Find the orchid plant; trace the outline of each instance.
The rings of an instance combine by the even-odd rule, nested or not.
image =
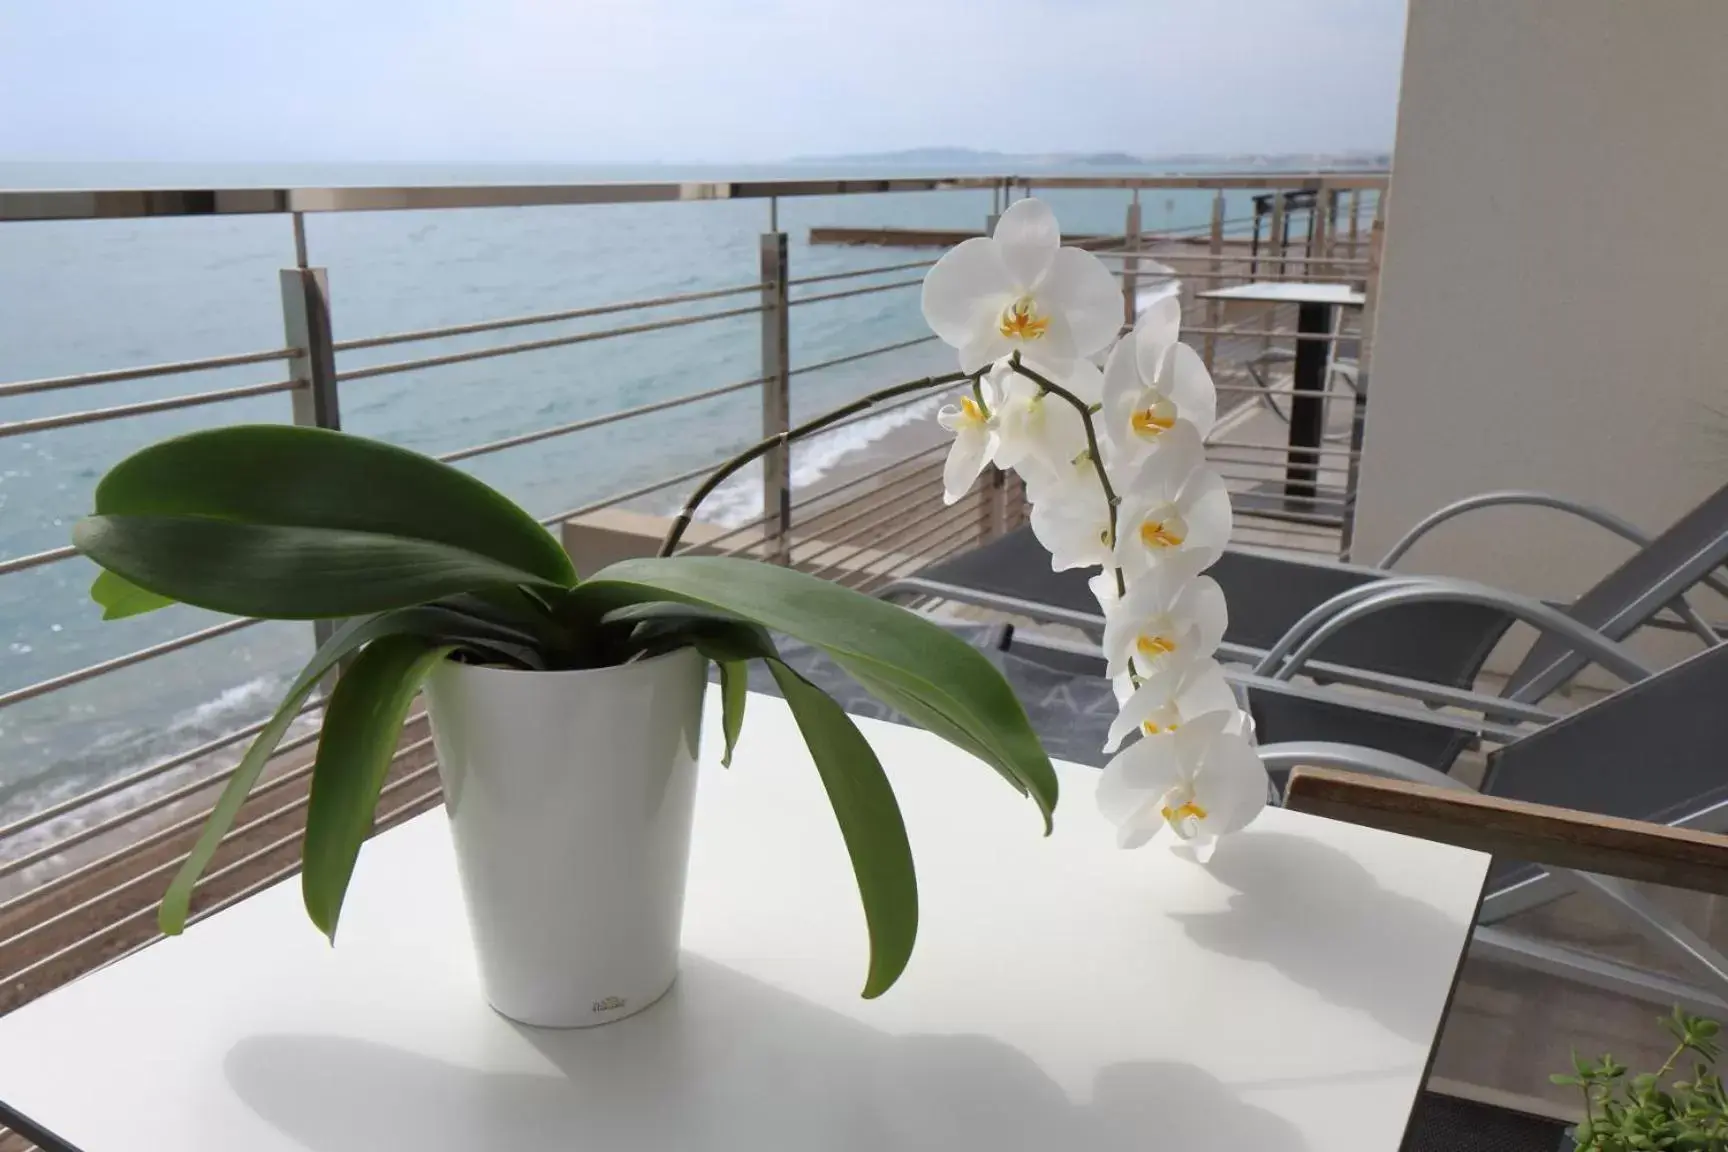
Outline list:
[[[923,284],[922,311],[936,335],[957,350],[967,388],[937,418],[955,437],[944,468],[945,499],[957,501],[990,463],[1022,476],[1031,505],[1031,530],[1051,555],[1053,569],[1099,568],[1090,585],[1104,614],[1103,651],[1120,706],[1105,751],[1114,753],[1099,781],[1097,800],[1125,847],[1140,847],[1166,828],[1204,860],[1220,838],[1249,824],[1266,804],[1268,779],[1251,743],[1250,724],[1213,657],[1225,631],[1226,611],[1222,589],[1203,572],[1220,558],[1232,531],[1231,501],[1221,476],[1205,466],[1204,439],[1216,420],[1216,391],[1202,358],[1179,340],[1181,308],[1174,294],[1152,300],[1131,331],[1118,337],[1125,301],[1115,279],[1096,255],[1062,245],[1058,223],[1047,205],[1028,197],[1003,212],[992,236],[969,239],[944,254]]]

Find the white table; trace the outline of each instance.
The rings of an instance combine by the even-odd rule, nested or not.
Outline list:
[[[83,1152],[209,1152],[642,1149],[1076,1151],[1113,1148],[1393,1152],[1399,1145],[1449,995],[1489,860],[1485,855],[1274,810],[1202,868],[1161,847],[1121,853],[1092,803],[1093,769],[1059,763],[1063,794],[1054,837],[1043,839],[1034,809],[987,769],[921,731],[861,720],[899,792],[919,870],[923,927],[903,980],[879,1001],[859,1000],[866,960],[864,925],[843,845],[816,775],[780,701],[753,696],[734,768],[718,769],[717,706],[710,701],[680,981],[664,1001],[625,1022],[586,1031],[542,1031],[511,1024],[484,1005],[465,931],[443,814],[430,812],[365,846],[334,950],[305,920],[291,880],[0,1019],[0,1101]]]
[[[1197,299],[1208,299],[1307,304],[1330,306],[1361,307],[1365,305],[1365,294],[1342,283],[1293,281],[1258,281],[1252,283],[1197,293]]]
[[[1316,483],[1325,427],[1327,367],[1336,330],[1336,310],[1341,307],[1363,308],[1366,295],[1345,284],[1296,281],[1261,281],[1196,294],[1199,299],[1298,304],[1298,325],[1288,435],[1289,453],[1282,493],[1275,494],[1259,489],[1242,494],[1242,503],[1264,513],[1332,524],[1339,522],[1339,513],[1324,511]]]

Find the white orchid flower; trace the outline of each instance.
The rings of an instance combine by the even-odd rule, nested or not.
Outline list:
[[[978,396],[982,398],[983,404],[971,394],[961,393],[957,403],[942,406],[937,417],[940,426],[956,435],[944,465],[944,502],[950,506],[966,493],[999,450],[1000,393],[988,380],[980,381]]]
[[[1235,712],[1238,719],[1231,730],[1240,731],[1242,718],[1235,696],[1216,660],[1204,659],[1179,668],[1161,672],[1135,685],[1133,678],[1123,674],[1112,683],[1120,706],[1118,715],[1111,725],[1103,752],[1114,752],[1128,735],[1137,731],[1146,737],[1172,731],[1197,716],[1216,711]]]
[[[1158,445],[1137,468],[1121,495],[1114,560],[1131,576],[1146,571],[1167,557],[1181,553],[1200,559],[1196,571],[1210,566],[1222,555],[1231,534],[1233,522],[1229,493],[1220,475],[1204,467],[1204,451],[1198,431],[1187,422],[1179,422],[1161,437]]]
[[[1091,254],[1062,246],[1056,221],[1045,204],[1026,199],[1007,208],[992,237],[968,240],[941,257],[924,280],[922,306],[931,329],[958,352],[963,371],[984,374],[975,391],[941,412],[941,423],[956,435],[943,473],[947,502],[958,500],[988,463],[1014,470],[1025,482],[1033,533],[1050,554],[1053,569],[1103,568],[1087,581],[1104,614],[1103,654],[1120,704],[1105,750],[1114,754],[1099,783],[1099,806],[1119,827],[1123,846],[1138,846],[1167,826],[1207,855],[1218,836],[1244,826],[1266,803],[1266,775],[1252,749],[1251,726],[1213,657],[1228,623],[1223,591],[1201,572],[1221,555],[1233,528],[1229,496],[1222,479],[1204,466],[1204,439],[1217,421],[1217,392],[1198,354],[1180,342],[1181,307],[1173,292],[1149,301],[1131,337],[1109,350],[1122,316],[1123,298],[1114,276]]]
[[[1109,505],[1095,474],[1076,470],[1072,478],[1065,481],[1048,476],[1027,482],[1029,496],[1035,494],[1029,523],[1034,535],[1050,554],[1054,571],[1111,564],[1112,556]]]
[[[1064,375],[1078,359],[1098,353],[1110,343],[1121,325],[1124,307],[1121,287],[1102,262],[1089,252],[1061,246],[1058,225],[1048,206],[1035,199],[1024,199],[1009,206],[1000,217],[993,236],[968,239],[945,254],[928,273],[923,284],[922,307],[928,325],[945,342],[959,350],[962,371],[972,372],[1017,350]]]
[[[1041,385],[1003,362],[988,375],[1003,398],[999,423],[1000,446],[994,458],[999,467],[1014,469],[1029,483],[1028,497],[1035,502],[1040,498],[1031,489],[1045,487],[1047,481],[1061,484],[1096,472],[1089,453],[1084,417],[1067,398],[1044,391]],[[1088,406],[1101,403],[1103,382],[1101,370],[1087,361],[1080,361],[1060,377],[1028,361],[1027,366],[1058,385]]]
[[[1099,604],[1101,612],[1108,615],[1122,599],[1115,582],[1115,572],[1107,567],[1105,570],[1088,579],[1088,587]]]
[[[1181,319],[1180,304],[1173,295],[1158,299],[1146,310],[1131,336],[1118,343],[1107,360],[1103,380],[1102,432],[1124,462],[1137,460],[1157,445],[1181,421],[1192,425],[1203,439],[1216,423],[1216,388],[1198,352],[1178,340]]]
[[[1102,645],[1107,677],[1115,678],[1132,670],[1144,678],[1180,670],[1214,654],[1227,628],[1227,612],[1223,591],[1212,578],[1196,575],[1195,557],[1174,558],[1140,575],[1128,585],[1127,594],[1106,608]]]
[[[1218,839],[1249,824],[1267,804],[1268,777],[1248,737],[1231,727],[1241,716],[1234,708],[1205,713],[1180,724],[1176,729],[1144,737],[1117,754],[1105,766],[1096,792],[1100,811],[1118,827],[1118,845],[1124,848],[1138,848],[1167,827],[1204,861],[1210,857]]]

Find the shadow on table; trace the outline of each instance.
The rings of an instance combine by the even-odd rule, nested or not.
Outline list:
[[[494,1057],[523,1064],[520,1073],[481,1070],[368,1041],[328,1035],[260,1035],[240,1042],[227,1054],[225,1072],[237,1095],[266,1121],[315,1152],[372,1152],[395,1148],[622,1149],[793,1148],[866,1150],[988,1148],[995,1152],[1065,1149],[1303,1149],[1304,1143],[1286,1120],[1242,1101],[1221,1082],[1195,1067],[1176,1063],[1125,1063],[1103,1069],[1086,1104],[1077,1104],[1027,1056],[1000,1041],[973,1035],[892,1036],[687,953],[679,983],[664,1001],[633,1018],[594,1030],[564,1031],[517,1028],[544,1060],[514,1045]]]
[[[1309,839],[1272,832],[1250,832],[1222,843],[1207,867],[1215,878],[1234,890],[1222,912],[1171,914],[1197,944],[1213,952],[1266,963],[1334,1004],[1364,1012],[1398,1035],[1428,1047],[1436,1032],[1436,1006],[1431,995],[1413,994],[1406,973],[1388,969],[1352,951],[1340,941],[1376,936],[1400,940],[1411,955],[1440,955],[1455,964],[1462,941],[1456,925],[1426,902],[1386,891],[1364,867],[1338,849]]]

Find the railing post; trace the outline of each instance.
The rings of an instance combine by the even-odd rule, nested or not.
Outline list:
[[[1310,260],[1325,261],[1329,255],[1330,245],[1330,221],[1326,206],[1330,193],[1323,187],[1314,193],[1314,202],[1310,212],[1310,250],[1307,254]],[[1302,279],[1314,279],[1309,273],[1316,270],[1322,275],[1330,275],[1329,265],[1325,263],[1306,264]]]
[[[1337,258],[1338,233],[1339,223],[1338,219],[1341,200],[1340,190],[1335,189],[1327,189],[1327,240],[1325,254],[1329,274],[1337,274],[1332,262]]]
[[[1142,226],[1139,193],[1136,189],[1127,209],[1124,236],[1124,248],[1129,255],[1123,261],[1122,280],[1125,306],[1124,317],[1125,326],[1133,327],[1138,317],[1137,298],[1137,288],[1139,264],[1136,254],[1140,251]]]
[[[1270,278],[1281,281],[1285,278],[1285,258],[1287,254],[1287,239],[1286,192],[1282,189],[1273,191],[1272,210],[1268,239],[1268,265],[1273,268]],[[1259,326],[1269,333],[1275,328],[1279,305],[1273,304],[1263,309],[1259,315]],[[1273,337],[1269,334],[1262,337],[1262,351],[1271,350]],[[1275,248],[1276,256],[1271,255]]]
[[[1217,189],[1213,198],[1209,240],[1209,251],[1211,255],[1209,266],[1213,278],[1210,288],[1224,287],[1221,280],[1222,273],[1223,233],[1225,214],[1225,194],[1223,189]],[[1217,332],[1223,325],[1223,301],[1212,299],[1207,302],[1206,326],[1208,331],[1204,338],[1202,356],[1208,372],[1213,370],[1216,352]]]
[[[1276,265],[1271,278],[1279,280],[1284,278],[1287,243],[1286,194],[1281,188],[1273,193],[1272,207],[1268,240],[1269,265],[1275,259]],[[1276,256],[1272,258],[1272,252],[1275,248]]]
[[[1261,202],[1261,197],[1255,195],[1252,199],[1253,209],[1253,227],[1250,254],[1249,280],[1260,280],[1261,239],[1260,235],[1262,211]]]
[[[787,234],[777,231],[761,235],[759,252],[761,293],[762,435],[764,439],[787,432],[790,427],[789,371],[789,302]],[[763,509],[768,558],[782,565],[791,564],[791,526],[790,447],[784,440],[763,457]]]
[[[340,429],[339,405],[326,269],[321,268],[281,269],[280,276],[286,345],[302,352],[288,363],[295,386],[292,396],[294,424],[330,429]]]
[[[286,347],[297,349],[301,353],[289,361],[290,376],[296,386],[291,394],[293,421],[296,425],[338,430],[341,426],[327,276],[325,268],[305,267],[303,234],[296,219],[297,254],[302,266],[279,271]],[[318,620],[314,622],[314,639],[320,647],[336,629],[334,621]],[[333,678],[324,682],[326,693],[334,687]]]
[[[1361,189],[1353,188],[1349,191],[1348,204],[1348,256],[1353,262],[1358,256],[1359,221]]]

